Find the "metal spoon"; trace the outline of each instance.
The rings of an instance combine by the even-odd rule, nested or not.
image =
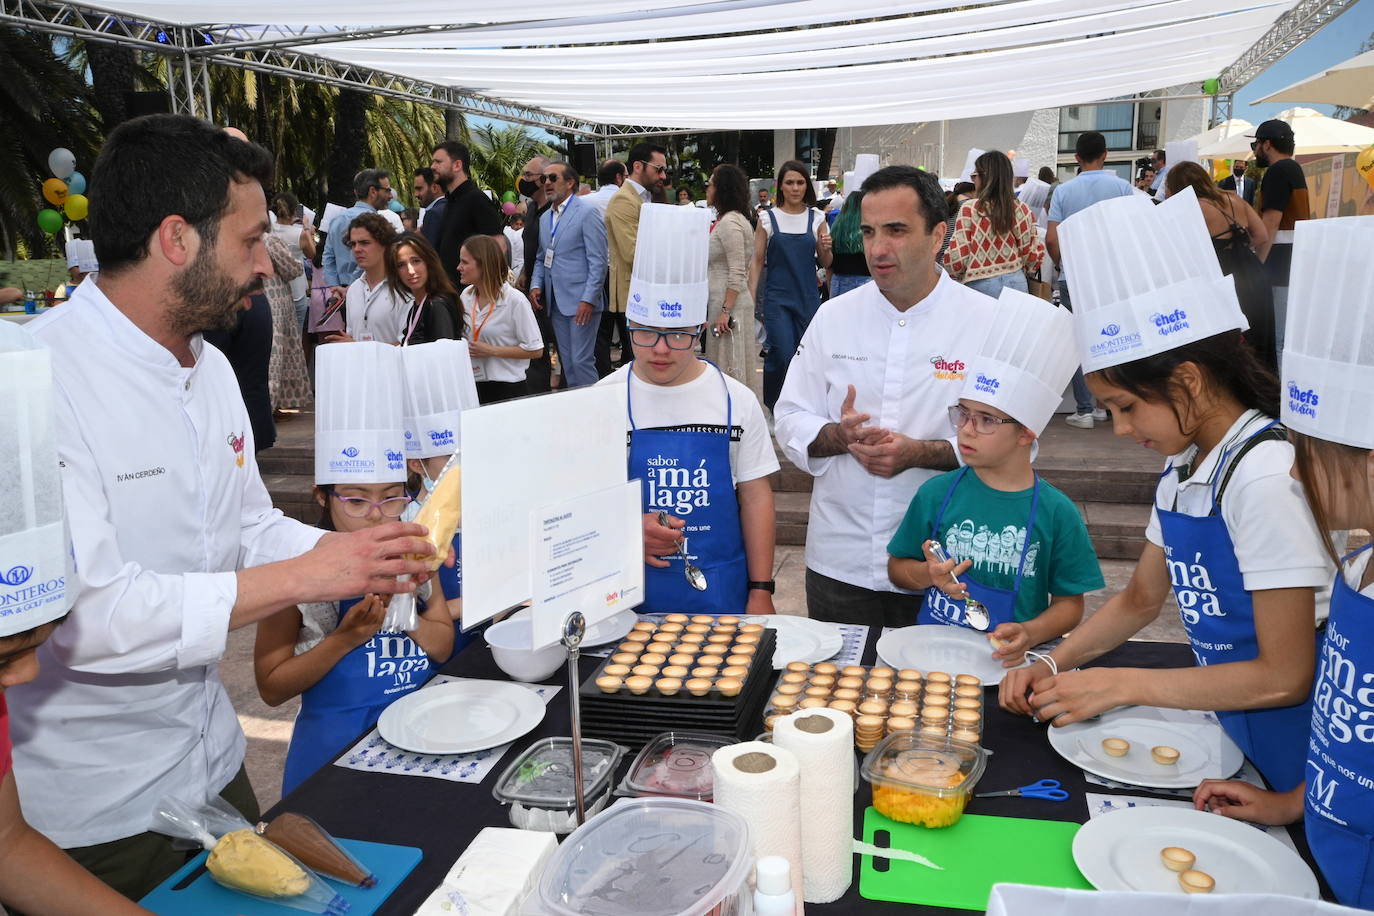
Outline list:
[[[990,614],[983,604],[970,596],[965,599],[965,618],[972,628],[979,631],[987,631],[990,624]],[[938,562],[945,562],[949,560],[948,555],[937,542],[932,541],[930,552],[932,557]],[[960,584],[956,576],[951,572],[951,579],[954,585]]]
[[[687,555],[688,545],[687,536],[683,536],[678,543],[678,556],[684,561],[684,574],[689,584],[697,591],[705,591],[707,587],[707,579],[703,571],[690,561]],[[658,511],[658,520],[661,525],[671,528],[668,522],[667,513],[663,511]]]

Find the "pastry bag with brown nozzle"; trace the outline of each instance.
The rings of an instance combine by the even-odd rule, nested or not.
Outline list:
[[[418,524],[426,526],[428,531],[424,538],[434,549],[434,555],[429,557],[413,556],[409,558],[428,562],[430,570],[437,570],[444,564],[461,521],[461,453],[455,452],[448,460],[435,482],[433,490],[428,494],[414,520]],[[393,596],[381,629],[383,633],[411,632],[419,625],[414,593],[402,592]],[[408,581],[410,576],[399,576],[397,581]]]
[[[321,874],[355,886],[371,888],[377,884],[377,878],[313,819],[304,815],[288,812],[279,815],[267,823],[259,823],[256,828],[258,833],[294,856],[308,867]]]

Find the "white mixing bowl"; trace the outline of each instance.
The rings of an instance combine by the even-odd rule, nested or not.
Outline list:
[[[532,649],[532,621],[528,619],[509,619],[487,627],[485,639],[499,668],[515,680],[526,682],[540,682],[552,675],[566,662],[567,652],[560,642],[538,650]]]

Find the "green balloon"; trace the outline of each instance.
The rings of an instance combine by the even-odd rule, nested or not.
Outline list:
[[[517,194],[513,191],[505,191],[502,196],[502,202],[508,202],[513,203],[518,201]]]
[[[43,209],[38,212],[37,217],[37,222],[41,230],[49,234],[55,234],[61,230],[63,225],[63,217],[58,211],[51,209]]]

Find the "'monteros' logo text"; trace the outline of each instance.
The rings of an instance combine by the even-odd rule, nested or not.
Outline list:
[[[16,565],[0,575],[0,582],[6,585],[18,587],[28,581],[32,574],[34,568],[21,565]]]
[[[1120,334],[1122,329],[1120,325],[1115,323],[1111,323],[1102,328],[1100,332],[1101,336],[1110,337],[1114,337]]]
[[[341,450],[341,454],[349,458],[356,458],[360,451],[355,447],[348,447]]]

